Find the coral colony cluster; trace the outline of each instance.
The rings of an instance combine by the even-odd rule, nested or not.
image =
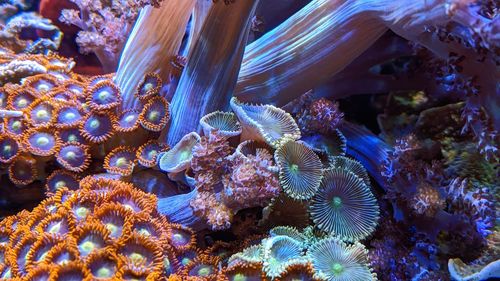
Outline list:
[[[499,170],[500,118],[500,2],[489,0],[142,0],[116,1],[84,0],[1,0],[0,13],[0,280],[53,280],[276,281],[455,280],[500,280]]]

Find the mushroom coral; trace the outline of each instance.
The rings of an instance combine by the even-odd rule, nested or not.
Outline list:
[[[348,245],[341,241],[335,238],[326,238],[321,240],[309,248],[308,255],[312,262],[315,270],[315,276],[329,281],[346,280],[376,280],[376,275],[372,273],[370,268],[368,265],[368,252],[362,244],[356,243],[352,245]]]

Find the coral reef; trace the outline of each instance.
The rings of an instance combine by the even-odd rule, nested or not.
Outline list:
[[[303,0],[269,1],[250,0],[88,1],[62,0],[19,1],[8,0],[0,2],[0,280],[138,280],[181,281],[304,280],[321,281],[352,280],[499,280],[499,137],[500,122],[498,85],[499,45],[499,1],[481,0],[335,0]]]

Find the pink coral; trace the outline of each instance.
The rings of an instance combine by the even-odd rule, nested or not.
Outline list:
[[[219,230],[226,229],[230,227],[232,218],[234,213],[223,204],[219,201],[217,194],[208,192],[199,192],[197,195],[190,203],[195,215],[206,220],[213,230]]]
[[[80,48],[80,52],[85,54],[94,52],[102,63],[106,72],[115,71],[122,50],[140,10],[147,5],[158,7],[161,0],[146,0],[118,1],[106,2],[98,0],[70,0],[78,6],[79,11],[72,9],[66,9],[62,10],[59,20],[64,23],[74,25],[81,29],[76,40]]]
[[[226,139],[220,136],[216,131],[212,131],[209,136],[204,136],[201,140],[193,149],[193,158],[191,162],[196,182],[197,193],[195,198],[191,200],[190,205],[197,216],[204,219],[214,230],[226,229],[230,227],[232,218],[236,212],[242,209],[259,206],[263,207],[269,203],[272,198],[278,196],[280,189],[277,175],[273,173],[274,162],[271,154],[264,150],[258,150],[257,155],[239,156],[229,156],[231,149]]]
[[[437,189],[427,184],[423,183],[417,187],[417,192],[412,199],[410,204],[412,208],[417,214],[421,215],[423,214],[429,217],[434,216],[438,210],[444,209],[444,201],[441,197]]]
[[[196,181],[196,186],[199,191],[212,191],[218,183],[220,183],[223,174],[227,168],[228,160],[225,158],[230,155],[232,149],[229,145],[227,139],[223,137],[216,131],[212,131],[209,136],[203,136],[200,142],[195,145],[192,150],[193,156],[191,163],[191,167],[194,173]]]
[[[343,119],[344,115],[340,110],[337,103],[324,98],[313,100],[314,101],[309,100],[298,114],[297,119],[302,132],[307,133],[312,133],[316,132],[326,134],[331,133],[336,130]]]
[[[280,191],[278,177],[272,171],[274,164],[272,157],[266,150],[258,150],[255,156],[249,154],[246,158],[238,157],[233,161],[233,171],[223,180],[224,186],[224,191],[222,197],[224,203],[232,209],[240,209],[257,206],[264,206],[268,204],[272,198],[278,196]]]

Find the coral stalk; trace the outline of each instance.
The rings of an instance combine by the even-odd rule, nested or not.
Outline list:
[[[178,53],[185,31],[186,26],[196,1],[194,0],[171,0],[162,4],[160,8],[155,8],[150,6],[143,8],[138,18],[126,44],[121,56],[117,72],[114,80],[122,92],[122,105],[123,109],[135,109],[137,100],[133,97],[137,86],[147,73],[154,72],[158,74],[163,81],[169,81],[169,75],[172,69],[170,61]]]
[[[234,95],[245,102],[270,103],[280,106],[285,104],[310,89],[324,81],[345,67],[376,41],[386,30],[385,25],[374,17],[365,7],[372,1],[346,1],[314,0],[283,23],[254,42],[246,47],[245,54]]]
[[[314,0],[286,21],[251,44],[246,48],[235,94],[242,102],[271,103],[280,106],[292,100],[313,87],[322,83],[343,69],[368,48],[389,28],[401,36],[409,40],[420,42],[426,26],[440,25],[450,21],[461,23],[478,22],[478,18],[464,12],[472,0],[454,1],[437,0],[427,1],[410,1],[370,0],[366,1],[344,0]],[[473,26],[474,31],[481,27]],[[437,50],[430,48],[433,52],[445,50]]]
[[[172,101],[172,122],[168,134],[168,143],[173,145],[186,134],[199,127],[198,122],[205,114],[215,111],[228,109],[230,100],[236,81],[243,54],[243,49],[246,43],[251,19],[259,0],[239,1],[229,6],[220,3],[213,5],[206,19],[196,44],[190,54],[188,62],[179,82],[177,89]]]
[[[194,46],[200,34],[202,27],[209,12],[212,6],[213,1],[209,0],[197,0],[192,15],[190,26],[189,34],[189,38],[185,49],[183,53],[184,56],[187,56]]]

